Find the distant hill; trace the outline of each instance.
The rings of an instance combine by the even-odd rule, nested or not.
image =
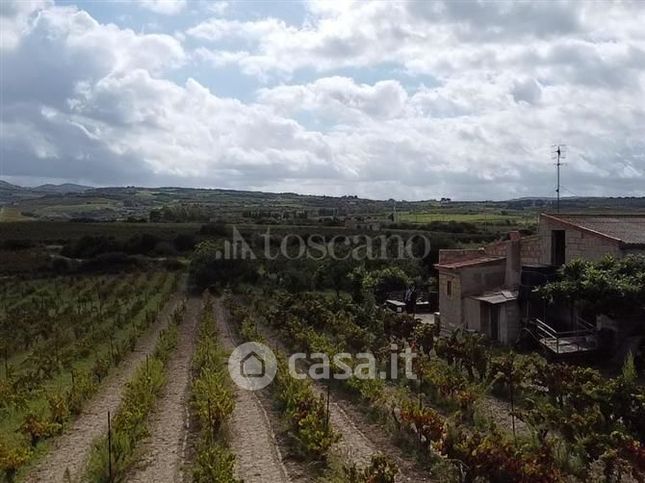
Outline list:
[[[19,186],[12,184],[2,180],[0,180],[0,190],[13,191],[17,191],[22,189],[24,189]]]
[[[77,193],[81,193],[86,191],[92,189],[91,187],[75,184],[70,183],[60,184],[61,185],[47,184],[41,185],[30,189],[33,191],[45,193],[50,194],[60,194]]]
[[[372,218],[383,221],[392,220],[394,207],[399,215],[398,220],[407,223],[424,223],[451,220],[466,221],[483,216],[496,216],[506,223],[521,219],[531,221],[538,212],[553,210],[553,198],[529,197],[504,201],[442,201],[436,200],[414,201],[375,200],[349,196],[332,196],[219,189],[182,188],[176,187],[144,188],[131,186],[93,188],[76,184],[46,184],[35,187],[22,187],[0,180],[0,205],[11,205],[20,212],[37,219],[60,220],[78,219],[103,221],[114,220],[193,221],[205,222],[221,219],[237,222],[280,224],[342,224],[345,217],[356,217],[361,220]],[[562,210],[571,212],[588,211],[602,212],[645,211],[645,198],[628,197],[622,198],[594,198],[562,197],[560,204]],[[409,213],[420,214],[410,218]]]
[[[93,188],[76,184],[66,183],[57,185],[53,184],[46,184],[35,187],[23,187],[0,180],[0,203],[13,202],[28,199],[39,198],[48,195],[64,195],[79,194],[87,191]]]
[[[19,198],[19,194],[22,192],[23,188],[12,184],[5,181],[0,180],[0,203],[4,201],[4,202]]]

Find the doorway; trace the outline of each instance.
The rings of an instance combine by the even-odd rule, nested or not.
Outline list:
[[[555,266],[560,266],[565,264],[566,258],[566,230],[552,230],[551,245],[551,264]]]

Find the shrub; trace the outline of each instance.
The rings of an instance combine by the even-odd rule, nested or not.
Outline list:
[[[370,465],[360,470],[356,465],[343,467],[344,483],[394,483],[398,470],[396,464],[384,455],[379,454],[372,457]]]

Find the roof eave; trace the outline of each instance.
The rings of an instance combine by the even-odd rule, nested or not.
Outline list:
[[[624,244],[623,240],[583,226],[578,225],[572,222],[559,218],[556,216],[544,213],[540,215],[548,218],[557,222],[575,229],[589,233],[603,238],[618,244]]]

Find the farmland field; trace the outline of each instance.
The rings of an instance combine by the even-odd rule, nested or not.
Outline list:
[[[35,221],[3,223],[12,233],[1,232],[7,263],[15,265],[20,257],[37,256],[41,259],[30,271],[17,270],[0,279],[0,466],[6,481],[55,482],[165,481],[283,483],[530,482],[642,481],[644,468],[645,392],[630,364],[610,377],[588,367],[556,363],[528,350],[517,351],[495,345],[484,336],[457,331],[451,334],[425,319],[383,309],[384,298],[416,281],[434,289],[432,260],[317,260],[286,257],[248,261],[219,260],[217,249],[230,233],[231,225],[186,223],[87,223]],[[247,391],[230,374],[229,356],[241,343],[260,342],[272,349],[276,362],[276,377],[263,390]],[[449,235],[450,246],[463,246],[461,236],[479,236],[492,225],[522,226],[527,219],[518,214],[452,212],[443,215],[439,209],[425,213],[420,225],[449,222],[477,224],[475,232]],[[317,378],[315,354],[325,354],[332,360],[324,367],[332,376],[343,370],[334,355],[371,353],[375,364],[374,376],[365,377],[356,359],[346,365],[356,372],[345,378]],[[389,370],[403,348],[414,350],[413,379]],[[247,224],[240,228],[254,249],[263,247],[264,224]],[[304,226],[271,225],[272,236],[307,235],[316,231]],[[400,236],[419,232],[414,223],[387,229]],[[325,236],[353,233],[347,227],[319,227]],[[306,354],[292,366],[291,354]]]
[[[8,222],[27,221],[31,220],[32,218],[27,217],[23,215],[19,209],[6,206],[2,206],[0,209],[0,223]]]
[[[534,222],[534,217],[524,214],[503,214],[498,211],[489,213],[480,211],[475,213],[464,213],[448,211],[438,211],[434,212],[408,212],[399,214],[401,221],[420,223],[429,223],[435,221],[450,221],[489,224],[501,225],[506,224],[516,224]]]
[[[140,273],[123,276],[63,277],[28,280],[17,283],[12,279],[0,281],[0,324],[3,360],[0,389],[0,450],[3,454],[4,471],[9,475],[39,456],[47,448],[47,441],[61,433],[77,417],[111,373],[134,349],[138,340],[151,326],[165,301],[176,290],[179,280],[177,274],[159,272],[147,274]]]

